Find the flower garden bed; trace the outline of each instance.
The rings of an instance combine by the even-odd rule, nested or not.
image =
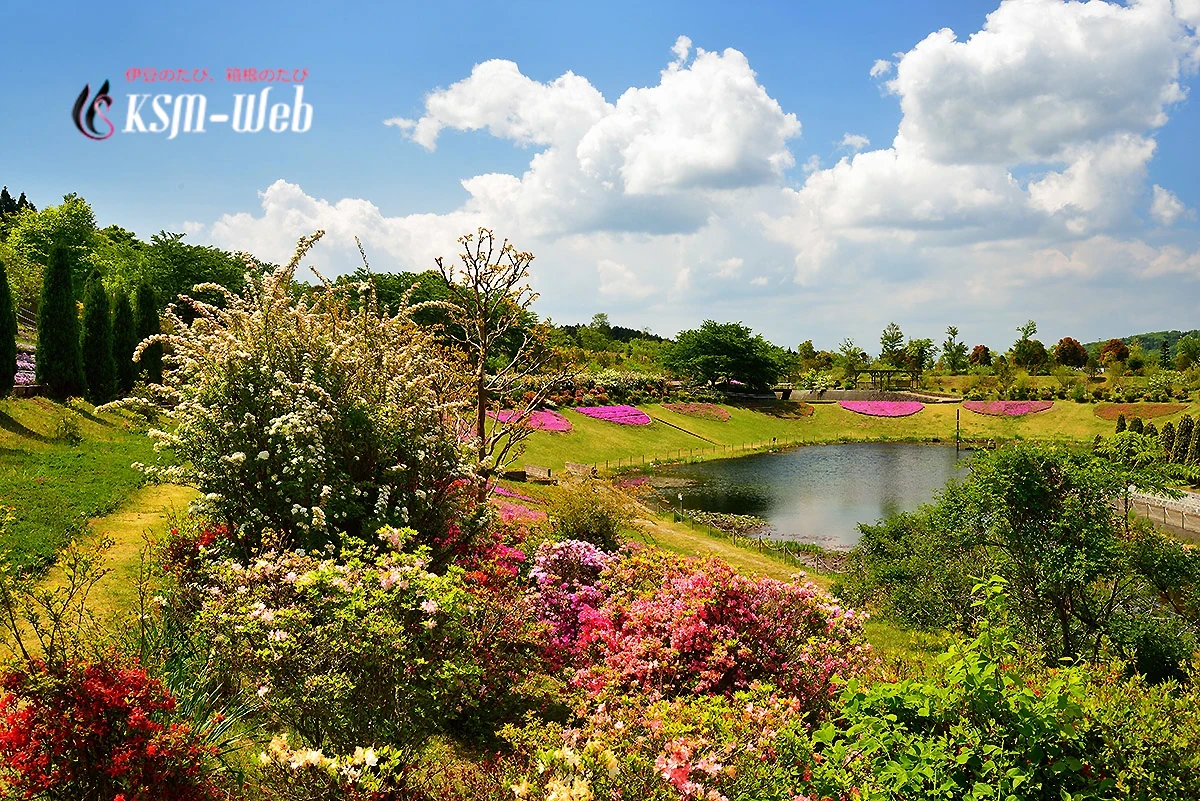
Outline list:
[[[577,407],[575,411],[586,416],[622,425],[647,425],[652,422],[650,417],[640,410],[628,405],[616,405],[614,406],[590,407]]]
[[[493,503],[499,512],[502,520],[506,522],[522,520],[529,521],[545,519],[547,516],[545,512],[533,510],[521,504],[499,499],[493,499]]]
[[[21,351],[17,355],[16,364],[17,370],[15,378],[15,385],[20,386],[25,386],[34,384],[35,380],[35,359],[34,354]]]
[[[1098,404],[1094,410],[1095,415],[1105,420],[1114,421],[1122,414],[1127,418],[1139,417],[1144,420],[1166,416],[1185,410],[1188,405],[1181,403],[1153,403],[1142,402],[1138,403],[1108,403]]]
[[[537,499],[521,494],[502,486],[494,486],[492,491],[497,495],[516,500],[531,503],[540,503]]]
[[[1013,417],[1046,411],[1054,405],[1052,401],[1040,400],[1036,401],[966,401],[962,403],[963,408],[978,414],[990,416]]]
[[[538,410],[531,413],[527,419],[527,425],[536,430],[565,433],[572,431],[572,425],[569,420],[562,415],[552,410]],[[512,410],[504,410],[496,412],[488,412],[488,415],[502,423],[507,423],[519,417],[519,412]]]
[[[838,405],[847,410],[862,415],[877,417],[901,417],[910,416],[919,412],[924,408],[924,404],[916,401],[839,401]]]
[[[662,406],[669,411],[687,416],[708,420],[722,422],[727,422],[732,418],[728,410],[716,404],[708,403],[670,403]]]

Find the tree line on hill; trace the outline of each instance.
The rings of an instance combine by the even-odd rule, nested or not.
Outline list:
[[[861,371],[882,367],[918,373],[933,369],[952,375],[981,370],[1005,376],[1020,368],[1035,376],[1059,368],[1082,369],[1093,375],[1102,369],[1139,374],[1146,366],[1183,370],[1200,363],[1200,332],[1158,332],[1138,337],[1083,344],[1066,336],[1049,348],[1036,338],[1037,326],[1032,320],[1017,328],[1019,336],[1005,351],[981,344],[970,347],[960,339],[958,327],[947,326],[944,342],[906,335],[894,321],[881,332],[879,353],[873,356],[847,337],[835,351],[817,350],[810,339],[793,348],[779,347],[740,322],[708,320],[669,339],[651,332],[612,324],[605,313],[597,313],[589,323],[558,325],[526,310],[495,356],[497,368],[535,325],[550,333],[547,344],[562,353],[567,360],[599,370],[611,368],[673,376],[706,384],[762,390],[779,381],[790,381],[806,388],[827,388],[835,380],[852,387]],[[82,329],[99,331],[85,337],[95,371],[104,340],[123,337],[124,303],[135,294],[165,305],[200,283],[214,282],[240,293],[247,265],[243,257],[214,247],[188,244],[184,234],[161,231],[145,241],[119,226],[98,227],[92,209],[83,198],[69,193],[61,203],[39,210],[22,194],[14,201],[6,186],[0,193],[0,260],[7,272],[8,305],[40,317],[53,250],[58,247],[70,269],[69,296],[86,307]],[[374,273],[364,266],[335,283],[373,282],[381,309],[395,313],[401,303],[418,304],[414,319],[425,325],[453,326],[444,304],[462,301],[434,268],[421,272]],[[110,337],[103,336],[95,282],[107,296],[112,318]],[[0,385],[10,365],[6,318],[0,329]],[[97,388],[86,392],[91,397],[110,397],[97,376]],[[64,378],[55,392],[78,388]],[[311,286],[297,282],[297,292],[314,291]],[[251,266],[267,270],[274,265],[252,261]],[[215,295],[202,300],[220,302]]]

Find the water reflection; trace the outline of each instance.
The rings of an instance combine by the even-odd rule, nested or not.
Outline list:
[[[814,542],[829,547],[850,547],[858,540],[857,523],[872,522],[901,511],[910,511],[927,502],[949,479],[966,475],[960,468],[970,456],[965,450],[957,455],[953,447],[892,443],[863,443],[806,447],[782,453],[758,455],[662,469],[658,476],[689,479],[688,486],[670,488],[670,499],[682,490],[686,508],[761,516],[772,523],[779,538]]]

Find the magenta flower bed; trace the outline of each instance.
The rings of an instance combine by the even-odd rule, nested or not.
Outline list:
[[[508,498],[533,503],[539,503],[536,499],[516,492],[505,487],[499,486],[494,486],[492,491],[496,494]]]
[[[627,405],[616,405],[614,406],[592,407],[577,407],[575,411],[586,416],[623,425],[647,425],[651,423],[651,418],[642,411]]]
[[[1053,401],[1040,401],[964,401],[962,406],[968,410],[979,414],[993,416],[1020,416],[1045,411],[1052,407]]]
[[[731,419],[730,413],[724,408],[718,405],[710,403],[673,403],[664,405],[664,409],[680,414],[715,421],[726,422]]]
[[[570,421],[560,414],[550,410],[538,410],[531,413],[527,419],[528,425],[536,430],[568,433],[572,428]],[[497,412],[488,412],[488,415],[502,423],[507,423],[519,418],[519,412],[511,410],[504,410]]]
[[[903,417],[915,414],[924,408],[924,403],[913,401],[839,401],[840,406],[849,411],[869,416],[882,417]]]
[[[548,516],[544,512],[532,510],[522,504],[514,503],[503,500],[495,500],[494,504],[498,510],[503,521],[524,520],[535,520],[544,519]]]
[[[33,354],[24,352],[18,352],[16,363],[17,370],[15,378],[15,384],[19,386],[32,385],[35,380],[35,359]]]

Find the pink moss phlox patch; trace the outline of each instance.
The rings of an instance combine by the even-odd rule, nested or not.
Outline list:
[[[575,411],[586,416],[623,425],[647,425],[651,423],[651,418],[645,413],[634,407],[626,405],[616,405],[612,406],[592,407],[577,407]]]
[[[1015,417],[1049,410],[1053,405],[1053,401],[1035,401],[1001,400],[999,401],[964,401],[962,405],[965,409],[982,415]]]
[[[924,403],[913,401],[839,401],[839,405],[846,410],[863,415],[879,417],[903,417],[912,415],[921,411],[924,407]]]

